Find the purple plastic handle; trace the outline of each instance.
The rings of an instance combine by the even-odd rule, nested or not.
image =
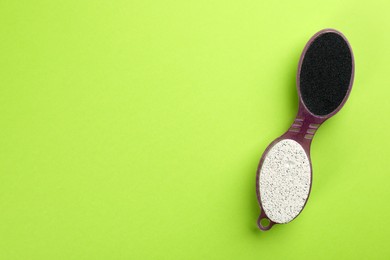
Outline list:
[[[266,214],[262,207],[259,188],[259,184],[260,170],[264,161],[265,157],[270,149],[278,142],[284,139],[292,139],[299,143],[305,151],[310,162],[311,176],[312,181],[312,168],[310,154],[310,146],[315,133],[322,123],[334,115],[343,107],[349,96],[353,84],[354,76],[354,58],[351,46],[345,36],[339,31],[332,29],[324,29],[315,34],[307,43],[302,53],[299,61],[296,82],[299,99],[299,106],[297,115],[291,127],[281,136],[272,142],[266,149],[262,156],[257,170],[256,181],[256,189],[258,202],[261,209],[261,212],[257,222],[259,228],[264,231],[271,229],[273,225],[278,224],[272,221]],[[303,102],[300,87],[300,75],[302,65],[306,52],[312,43],[316,38],[325,33],[335,33],[341,36],[347,44],[351,53],[352,65],[351,77],[347,92],[344,98],[338,107],[332,112],[323,116],[314,115],[309,111]],[[271,222],[266,226],[261,225],[261,220],[265,218]],[[309,197],[311,189],[311,182],[310,185],[309,194],[301,211],[294,219],[303,211]]]

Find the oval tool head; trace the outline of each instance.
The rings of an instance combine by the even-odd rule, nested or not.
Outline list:
[[[347,99],[352,85],[354,70],[354,64],[352,52],[349,44],[345,37],[338,31],[331,29],[326,29],[313,36],[306,46],[302,54],[297,79],[298,93],[299,91],[301,101],[307,110],[315,116],[322,117],[329,117],[334,114],[340,109]]]
[[[259,180],[261,204],[264,211],[270,220],[275,223],[287,223],[294,219],[299,214],[303,208],[309,195],[311,184],[311,168],[310,161],[303,147],[297,141],[290,139],[283,139],[273,144],[264,158],[263,164],[260,170],[260,176]]]

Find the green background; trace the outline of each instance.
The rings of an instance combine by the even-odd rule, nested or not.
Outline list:
[[[139,1],[12,1],[0,0],[0,259],[309,259],[390,259],[390,172],[389,168],[390,56],[390,5],[388,1],[207,1],[203,0]],[[260,232],[255,225],[259,211],[255,191],[255,177],[258,161],[267,145],[286,130],[295,117],[298,100],[295,87],[295,76],[299,57],[305,44],[314,33],[329,26],[343,32],[351,43],[356,59],[355,83],[349,100],[341,112],[323,125],[314,138],[312,149],[314,180],[310,199],[303,213],[290,224],[276,226],[269,232]]]

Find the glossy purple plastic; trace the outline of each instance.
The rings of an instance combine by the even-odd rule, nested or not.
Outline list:
[[[298,215],[294,219],[302,212],[310,195],[311,185],[313,178],[312,167],[310,155],[310,146],[315,133],[322,123],[337,113],[344,105],[348,98],[353,85],[354,73],[354,58],[351,46],[345,36],[339,31],[332,29],[324,29],[315,34],[307,43],[302,53],[299,61],[296,82],[299,100],[298,112],[294,121],[290,128],[285,133],[270,144],[262,155],[257,171],[256,180],[256,189],[258,202],[261,209],[261,212],[257,222],[259,228],[264,231],[271,229],[273,225],[278,224],[269,219],[262,207],[259,186],[260,170],[264,161],[265,157],[270,149],[278,142],[284,139],[292,139],[299,143],[305,151],[310,162],[311,176],[310,190],[307,198],[305,204]],[[347,44],[351,53],[352,65],[351,77],[346,95],[338,107],[332,112],[323,116],[314,115],[309,111],[303,102],[300,89],[300,78],[302,63],[305,56],[306,52],[312,43],[316,38],[325,33],[335,33],[341,36]],[[261,219],[268,219],[270,223],[266,227],[261,224]]]

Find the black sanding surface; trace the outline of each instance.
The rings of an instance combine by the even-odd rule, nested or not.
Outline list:
[[[339,35],[335,33],[324,33],[314,40],[307,50],[302,63],[300,75],[300,88],[302,99],[307,108],[315,115],[326,115],[334,111],[342,102],[347,92],[351,78],[352,68],[352,58],[350,50],[344,39]]]

